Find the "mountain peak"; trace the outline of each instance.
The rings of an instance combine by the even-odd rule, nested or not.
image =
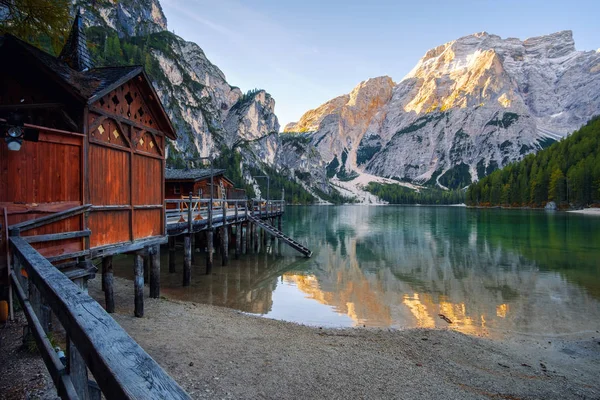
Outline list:
[[[530,54],[540,57],[551,58],[556,58],[565,56],[575,51],[575,44],[572,30],[564,30],[552,34],[529,38],[524,41],[523,45]]]

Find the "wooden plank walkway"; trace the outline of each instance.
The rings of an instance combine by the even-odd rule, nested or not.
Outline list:
[[[307,257],[312,257],[312,251],[307,248],[291,238],[287,236],[282,232],[266,222],[249,214],[248,219],[258,225],[264,229],[269,233],[275,237],[281,240],[286,244],[301,253]]]

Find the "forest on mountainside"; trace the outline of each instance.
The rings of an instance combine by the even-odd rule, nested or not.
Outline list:
[[[366,190],[381,199],[391,204],[412,204],[439,205],[460,204],[465,202],[465,194],[463,190],[446,190],[426,187],[422,188],[418,191],[402,186],[395,184],[383,184],[371,182],[366,186]]]
[[[561,209],[594,205],[600,203],[600,115],[591,119],[587,124],[564,139],[537,153],[526,156],[522,161],[510,164],[469,186],[466,193],[466,204],[472,206],[543,207],[552,200]]]

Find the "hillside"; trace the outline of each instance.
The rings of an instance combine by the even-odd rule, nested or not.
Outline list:
[[[600,117],[595,117],[580,129],[569,136],[534,155],[529,155],[519,162],[513,163],[481,180],[469,186],[466,195],[467,204],[473,206],[506,206],[519,207],[523,206],[542,207],[551,201],[556,203],[559,208],[578,207],[600,203]]]
[[[171,167],[182,167],[189,163],[200,164],[198,158],[210,156],[225,165],[228,160],[235,163],[228,166],[237,186],[244,187],[252,194],[256,188],[265,194],[267,183],[252,179],[255,174],[275,176],[285,179],[289,194],[285,199],[304,203],[322,199],[333,199],[338,195],[327,181],[324,162],[309,142],[279,136],[279,124],[275,111],[275,100],[264,90],[255,89],[245,93],[228,82],[223,72],[209,60],[198,44],[186,41],[168,30],[166,18],[158,0],[121,0],[117,2],[109,0],[75,0],[72,11],[82,9],[87,27],[88,45],[96,66],[141,64],[145,67],[178,133],[178,140],[167,145],[167,164]]]
[[[367,80],[359,84],[351,93],[334,98],[317,108],[306,112],[298,122],[286,125],[285,131],[310,133],[314,145],[328,165],[329,175],[343,181],[359,182],[358,175],[367,174],[401,181],[453,189],[465,187],[493,171],[539,150],[577,129],[600,109],[600,52],[576,50],[571,30],[523,40],[512,38],[505,39],[483,32],[463,37],[429,50],[406,77],[397,83],[387,76]]]

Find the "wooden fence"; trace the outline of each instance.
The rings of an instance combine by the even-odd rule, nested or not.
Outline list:
[[[188,395],[121,327],[98,303],[87,294],[85,279],[79,278],[74,282],[29,244],[46,238],[40,236],[20,237],[18,229],[12,229],[9,244],[12,260],[10,275],[11,284],[29,323],[29,328],[56,387],[59,396],[63,399],[100,399],[100,391],[108,399],[189,399]],[[66,336],[66,365],[59,359],[48,336],[50,312],[54,314],[64,329]],[[49,218],[45,221],[33,220],[18,226],[22,229],[33,227],[53,219]],[[76,235],[74,233],[51,235],[53,240],[62,235]],[[88,379],[88,369],[95,378],[95,382]]]

